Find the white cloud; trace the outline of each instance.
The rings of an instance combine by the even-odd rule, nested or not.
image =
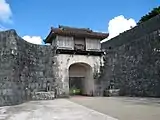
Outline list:
[[[103,40],[102,42],[104,42],[120,34],[120,33],[124,33],[123,32],[132,28],[136,26],[136,21],[133,19],[132,18],[128,19],[126,18],[122,15],[121,15],[119,16],[118,16],[109,21],[108,27],[109,37],[108,38]]]
[[[25,41],[35,44],[41,44],[39,45],[43,44],[43,41],[41,37],[39,36],[27,36],[29,35],[22,37]]]
[[[3,31],[7,29],[2,25],[0,23],[0,31]]]
[[[7,0],[0,0],[0,21],[5,22],[11,22],[11,18],[12,14],[10,6],[6,1]]]

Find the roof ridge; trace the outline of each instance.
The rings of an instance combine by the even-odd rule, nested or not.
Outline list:
[[[91,32],[93,31],[89,28],[83,28],[73,27],[61,25],[59,25],[60,30],[61,29],[68,30],[77,30],[84,31]]]

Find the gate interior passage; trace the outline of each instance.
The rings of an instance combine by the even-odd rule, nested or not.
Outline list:
[[[70,76],[69,81],[70,95],[82,95],[83,91],[84,87],[83,89],[84,83],[84,79],[86,78],[82,77],[71,77]]]
[[[81,63],[75,63],[71,65],[70,64],[69,71],[69,85],[70,95],[90,95],[91,93],[94,89],[94,83],[92,70],[91,66],[87,65],[89,64]]]

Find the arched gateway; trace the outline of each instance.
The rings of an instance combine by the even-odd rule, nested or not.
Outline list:
[[[94,89],[94,82],[92,68],[91,66],[85,63],[75,63],[71,65],[70,64],[69,71],[69,84],[70,94],[86,95],[90,94],[91,95],[93,93]],[[76,93],[73,93],[73,90],[77,90]]]
[[[87,28],[73,28],[65,26],[59,26],[59,28],[51,28],[51,30],[45,41],[46,43],[50,43],[55,49],[56,47],[56,55],[54,58],[55,64],[53,68],[56,73],[55,78],[56,78],[57,88],[58,95],[63,96],[69,95],[69,91],[73,88],[75,88],[80,89],[81,93],[79,94],[90,95],[94,92],[96,87],[95,82],[96,78],[94,76],[98,73],[100,72],[100,67],[102,64],[102,57],[103,53],[101,50],[101,46],[100,41],[108,37],[108,33],[102,33],[94,32],[91,30]]]
[[[101,64],[101,56],[95,56],[75,55],[61,54],[57,54],[56,57],[57,62],[56,64],[58,69],[55,70],[57,71],[56,80],[57,82],[59,87],[58,90],[60,95],[70,95],[69,92],[74,88],[80,89],[81,91],[80,95],[92,95],[92,91],[94,93],[96,87],[95,82],[96,81],[95,74],[99,73],[100,68]]]

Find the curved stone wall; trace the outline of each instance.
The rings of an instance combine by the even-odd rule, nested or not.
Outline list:
[[[160,97],[160,73],[159,75],[160,69],[160,15],[157,16],[134,28],[121,34],[118,36],[102,44],[103,49],[105,49],[106,53],[105,57],[104,58],[104,67],[102,71],[101,77],[100,79],[104,89],[113,88],[121,89],[120,90],[120,95],[135,96],[143,96]]]
[[[45,91],[46,89],[46,85],[48,84],[52,87],[55,81],[54,76],[54,67],[53,63],[55,51],[51,46],[37,45],[29,43],[25,41],[16,34],[15,30],[9,30],[7,31],[0,32],[0,106],[5,105],[11,105],[18,104],[31,99],[31,94],[32,92],[41,91]],[[55,88],[50,88],[50,90],[51,90]]]

